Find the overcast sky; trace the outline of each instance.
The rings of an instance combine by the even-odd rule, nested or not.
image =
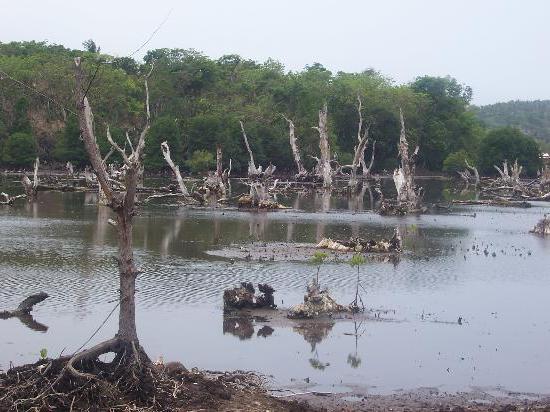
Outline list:
[[[70,0],[0,0],[0,41],[45,40],[72,48],[80,48],[82,41],[92,37],[105,53],[121,56],[130,54],[143,43],[168,15],[166,22],[137,57],[141,58],[147,49],[166,47],[173,48],[193,48],[215,58],[225,54],[237,53],[244,57],[262,61],[270,57],[280,61],[290,70],[298,70],[317,61],[333,71],[358,71],[373,67],[399,83],[408,82],[420,75],[451,75],[474,89],[474,103],[481,104],[512,100],[550,99],[550,1],[544,0],[295,0],[153,0],[97,0],[85,2]]]

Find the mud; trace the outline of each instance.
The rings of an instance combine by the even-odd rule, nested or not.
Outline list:
[[[255,242],[247,244],[234,244],[228,247],[212,250],[205,252],[209,255],[235,260],[239,260],[265,262],[307,262],[318,249],[318,245],[309,243],[273,242],[268,243],[264,242]],[[324,262],[338,262],[347,261],[356,253],[354,249],[349,248],[346,250],[334,250],[326,249],[327,257]],[[365,255],[370,259],[377,262],[384,262],[395,263],[399,261],[399,256],[393,252],[366,252]]]

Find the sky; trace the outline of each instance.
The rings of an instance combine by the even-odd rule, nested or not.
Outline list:
[[[334,72],[341,71],[353,72],[374,68],[399,83],[406,83],[421,75],[451,76],[474,89],[473,104],[485,104],[513,100],[550,99],[550,23],[550,0],[275,0],[154,0],[97,0],[86,2],[70,0],[0,0],[0,42],[36,40],[60,44],[72,48],[80,48],[83,41],[92,37],[105,53],[120,56],[131,55],[161,25],[148,44],[133,57],[141,58],[146,50],[157,48],[192,48],[214,58],[227,54],[238,54],[246,58],[262,61],[272,58],[283,63],[288,70],[300,70],[316,61]]]

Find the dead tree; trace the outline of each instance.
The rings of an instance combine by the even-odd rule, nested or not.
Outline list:
[[[545,165],[540,174],[540,190],[543,191],[547,191],[550,186],[550,166],[546,165]]]
[[[203,186],[199,190],[204,192],[204,196],[207,198],[211,197],[211,195],[220,196],[225,196],[226,192],[226,186],[228,179],[228,175],[224,177],[223,164],[223,154],[221,146],[219,143],[216,147],[216,172],[209,172],[207,176],[204,181]]]
[[[366,163],[364,157],[364,155],[361,159],[361,163],[363,178],[365,179],[371,177],[371,173],[373,165],[375,158],[375,152],[376,140],[373,140],[372,147],[370,162],[368,167],[367,168]]]
[[[95,375],[77,370],[77,368],[95,360],[102,354],[110,352],[116,353],[115,361],[120,363],[134,380],[135,385],[139,388],[142,369],[151,363],[139,343],[136,326],[135,311],[135,286],[138,270],[134,261],[132,241],[133,227],[133,218],[136,213],[135,207],[137,179],[142,160],[146,136],[150,126],[149,94],[147,79],[145,79],[146,109],[146,122],[140,134],[138,142],[129,155],[111,139],[110,143],[114,149],[120,153],[126,167],[124,178],[124,190],[120,190],[110,177],[99,150],[93,124],[92,110],[85,93],[85,80],[80,58],[75,58],[76,97],[76,107],[80,131],[91,165],[95,172],[99,184],[107,200],[108,205],[116,215],[116,228],[118,236],[119,300],[119,320],[118,331],[115,337],[74,355],[67,363],[64,369],[76,379],[93,380],[97,379]]]
[[[254,158],[253,153],[249,144],[247,135],[245,130],[243,121],[239,121],[243,137],[244,142],[247,150],[249,154],[248,173],[248,179],[254,179],[259,177],[262,178],[268,178],[272,176],[276,168],[275,166],[271,164],[263,170],[261,166],[256,166]]]
[[[359,119],[357,137],[358,142],[354,149],[354,155],[352,163],[349,167],[351,168],[350,179],[348,185],[352,190],[356,190],[358,185],[357,174],[357,169],[361,166],[363,167],[363,171],[365,174],[365,167],[364,154],[369,141],[369,124],[364,124],[362,113],[362,102],[360,96],[357,96],[358,104],[357,108]],[[374,158],[374,146],[371,162],[371,168]]]
[[[69,161],[67,161],[66,166],[67,171],[70,177],[74,175],[74,168],[73,164]]]
[[[307,171],[303,165],[295,134],[295,126],[292,120],[288,118],[284,115],[282,115],[284,119],[288,122],[289,126],[289,139],[291,148],[293,155],[294,161],[296,165],[298,173],[295,176],[297,180],[302,179],[308,175]]]
[[[414,182],[416,157],[419,149],[418,145],[412,155],[409,155],[409,150],[403,114],[400,108],[400,117],[401,129],[398,147],[398,154],[400,158],[400,167],[394,171],[393,178],[397,193],[397,206],[404,207],[409,210],[415,210],[419,208],[422,198],[422,190],[416,188]]]
[[[500,179],[503,183],[511,186],[516,187],[520,185],[520,175],[524,167],[519,166],[516,159],[514,163],[510,168],[508,165],[507,160],[504,160],[502,169],[495,165],[494,164],[494,168],[498,171]]]
[[[170,153],[170,149],[166,141],[161,143],[161,148],[163,156],[165,160],[173,172],[179,187],[180,191],[183,196],[189,196],[189,193],[183,181],[179,168],[179,166],[175,165],[171,157]]]
[[[34,169],[33,180],[32,182],[26,174],[22,174],[21,182],[24,188],[28,202],[34,202],[36,199],[38,186],[39,182],[38,175],[39,162],[39,158],[37,157],[34,163]]]
[[[318,127],[313,127],[313,129],[317,130],[319,134],[319,140],[320,156],[316,169],[317,172],[322,179],[324,188],[330,188],[332,185],[332,169],[330,164],[331,160],[331,156],[327,125],[327,117],[328,113],[327,104],[326,102],[319,111],[319,122]]]

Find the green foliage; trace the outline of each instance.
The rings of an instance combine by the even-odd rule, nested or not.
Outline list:
[[[441,170],[444,161],[449,154],[462,150],[475,151],[482,130],[480,125],[473,114],[467,110],[472,94],[472,90],[469,86],[461,85],[454,79],[450,77],[436,77],[424,76],[417,79],[410,85],[414,92],[423,94],[427,100],[427,104],[425,110],[419,113],[422,125],[420,134],[422,138],[417,143],[421,148],[419,155],[420,162],[427,168],[433,170]]]
[[[205,150],[198,150],[194,152],[191,158],[185,162],[188,169],[193,173],[199,173],[207,171],[215,164],[214,158],[213,154]]]
[[[40,351],[40,358],[44,360],[45,358],[46,360],[47,356],[48,352],[46,348],[42,348]]]
[[[489,127],[494,128],[499,128],[508,126],[517,128],[526,134],[546,142],[550,142],[550,100],[537,100],[535,101],[513,101],[482,106],[473,108],[473,111],[479,119]]]
[[[354,254],[351,259],[350,257],[349,264],[352,266],[356,266],[358,267],[366,263],[366,259],[363,255],[358,253],[359,254]]]
[[[81,167],[88,163],[88,159],[83,142],[80,137],[80,132],[76,117],[70,117],[68,120],[62,133],[58,136],[56,140],[53,154],[55,159],[61,162],[65,162],[69,161],[73,163],[73,165]]]
[[[342,165],[349,163],[357,140],[357,95],[363,100],[363,117],[370,125],[370,137],[377,141],[374,171],[392,170],[397,164],[397,141],[399,137],[399,108],[403,108],[410,145],[420,145],[419,166],[432,170],[441,170],[446,160],[456,153],[476,154],[485,132],[474,111],[469,108],[473,90],[450,77],[419,77],[409,85],[399,85],[373,69],[357,73],[331,72],[317,62],[298,72],[286,72],[282,64],[273,60],[257,62],[233,54],[212,59],[192,49],[158,49],[148,51],[142,63],[128,57],[114,57],[103,54],[92,39],[84,43],[85,51],[39,42],[0,43],[0,67],[16,79],[34,87],[68,108],[74,107],[73,94],[74,86],[73,57],[82,56],[84,70],[90,80],[96,74],[87,94],[94,110],[96,134],[103,156],[108,150],[105,134],[106,125],[110,125],[113,137],[120,145],[125,145],[125,131],[135,140],[145,121],[143,75],[154,61],[155,68],[149,80],[152,126],[147,137],[144,160],[146,169],[153,170],[167,167],[160,152],[160,142],[168,140],[174,161],[198,172],[212,165],[204,151],[212,153],[217,143],[222,146],[226,166],[231,158],[234,175],[246,172],[248,160],[238,121],[244,122],[256,162],[266,167],[271,161],[279,171],[295,172],[288,140],[288,126],[281,113],[294,120],[299,145],[306,168],[314,166],[311,157],[319,154],[318,132],[312,129],[318,122],[318,111],[326,100],[329,112],[328,131],[333,153]],[[44,161],[68,159],[81,166],[84,161],[80,141],[76,140],[71,118],[55,104],[45,104],[44,98],[33,94],[11,81],[3,79],[0,112],[0,145],[5,145],[9,136],[17,132],[36,133],[38,148]],[[119,155],[114,155],[111,160],[120,162]],[[370,144],[365,156],[370,157]]]
[[[23,132],[16,132],[8,137],[4,142],[2,146],[2,161],[9,166],[29,167],[33,162],[37,153],[37,147],[35,139],[31,134]]]
[[[170,116],[162,116],[153,121],[146,139],[144,163],[145,168],[156,170],[167,167],[167,165],[162,155],[161,147],[160,146],[162,142],[166,141],[170,147],[171,157],[177,165],[181,158],[181,150],[183,143],[183,137],[180,128],[176,119]]]
[[[458,171],[463,171],[466,167],[466,159],[471,166],[474,163],[470,155],[463,149],[452,153],[447,156],[443,163],[443,171],[450,173],[455,173]]]
[[[317,251],[310,257],[309,262],[316,265],[320,265],[323,264],[325,259],[329,257],[328,256],[327,253],[319,251]]]
[[[517,160],[519,165],[523,166],[524,174],[530,176],[534,176],[541,166],[540,151],[536,141],[523,133],[519,129],[508,127],[497,129],[489,131],[486,137],[481,141],[478,162],[482,173],[494,175],[496,172],[493,165],[501,166],[504,160],[508,160],[509,164]]]

